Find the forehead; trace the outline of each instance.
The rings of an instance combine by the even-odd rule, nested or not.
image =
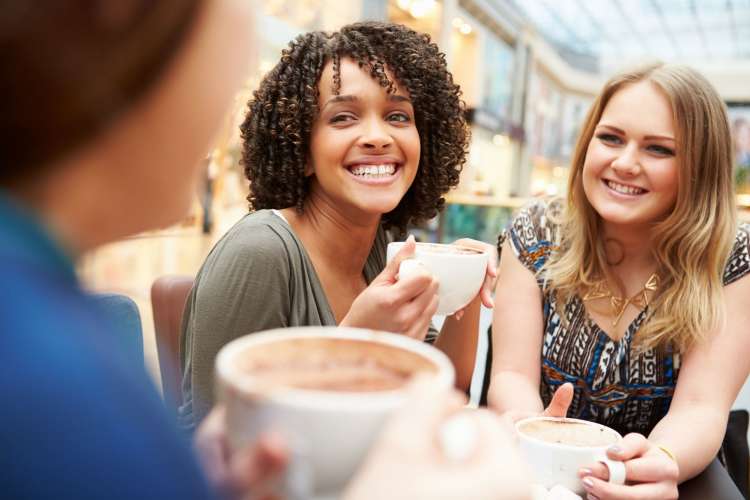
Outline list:
[[[624,86],[615,92],[606,104],[599,122],[638,130],[642,129],[649,133],[674,135],[674,121],[672,108],[669,99],[661,89],[649,81],[643,81]]]
[[[381,93],[384,98],[387,94],[387,88],[381,86],[379,80],[372,76],[367,66],[360,68],[359,63],[348,57],[341,57],[339,67],[339,76],[340,88],[339,95],[356,95],[364,93]],[[334,70],[333,61],[329,60],[325,65],[321,74],[318,86],[321,102],[334,95]],[[395,89],[395,94],[409,97],[409,93],[397,80],[389,67],[385,65],[385,72]]]

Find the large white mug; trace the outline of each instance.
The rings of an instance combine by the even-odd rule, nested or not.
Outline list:
[[[609,482],[617,484],[625,484],[625,467],[623,462],[609,459],[605,451],[611,446],[618,443],[622,438],[616,431],[603,425],[578,419],[551,417],[531,417],[517,421],[515,425],[519,440],[519,452],[531,469],[534,482],[549,488],[559,485],[582,495],[585,491],[578,475],[579,469],[590,466],[598,461],[609,469]]]
[[[410,378],[419,372],[433,378],[432,383],[446,388],[453,387],[455,374],[452,364],[443,353],[429,345],[401,335],[350,328],[322,327],[298,327],[255,333],[236,339],[222,348],[217,357],[216,366],[219,398],[226,406],[227,436],[231,451],[237,450],[255,441],[261,432],[273,429],[284,437],[292,451],[292,459],[285,483],[285,498],[332,498],[339,494],[359,466],[388,417],[407,402],[409,392],[406,387]]]
[[[416,261],[428,272],[437,278],[439,285],[438,295],[439,299],[437,314],[442,315],[450,315],[467,305],[479,292],[485,277],[489,255],[485,252],[459,245],[428,243],[416,243],[416,249],[413,258],[402,261],[399,272],[399,277],[404,276],[415,268],[408,265]],[[406,243],[402,242],[391,242],[387,248],[387,259],[389,263]]]

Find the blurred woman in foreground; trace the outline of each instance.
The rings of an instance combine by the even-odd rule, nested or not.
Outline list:
[[[6,498],[179,499],[214,498],[217,492],[228,496],[264,498],[287,458],[284,446],[271,437],[229,458],[225,452],[220,408],[196,437],[204,464],[204,472],[166,414],[161,401],[140,363],[132,364],[118,348],[112,333],[117,328],[81,288],[74,270],[74,259],[98,246],[138,232],[174,223],[186,213],[200,171],[199,166],[250,62],[250,3],[243,0],[86,1],[64,0],[42,5],[24,2],[6,3],[0,11],[0,89],[4,103],[0,123],[0,271],[4,280],[0,292],[0,396],[4,402],[0,417],[0,490]],[[434,498],[431,476],[446,477],[449,464],[433,447],[435,425],[422,425],[427,414],[437,422],[461,404],[445,392],[425,401],[421,412],[403,416],[386,436],[351,491],[351,500],[361,500],[386,483],[405,498]],[[498,498],[497,469],[505,469],[507,443],[495,420],[478,414],[477,427],[501,452],[481,448],[461,467],[463,476],[450,482],[456,488],[486,484],[486,498]],[[412,438],[408,455],[394,448],[405,432]],[[414,476],[421,477],[428,488],[410,496]]]

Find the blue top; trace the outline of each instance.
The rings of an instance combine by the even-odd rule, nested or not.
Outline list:
[[[72,261],[50,237],[35,218],[0,191],[0,274],[3,278],[0,296],[0,497],[17,499],[71,498],[82,499],[192,499],[213,497],[188,444],[175,428],[142,365],[133,362],[119,349],[107,317],[80,288]]]

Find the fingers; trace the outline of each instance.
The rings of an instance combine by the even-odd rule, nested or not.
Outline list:
[[[389,422],[384,433],[385,439],[391,442],[395,441],[405,448],[422,449],[426,446],[436,446],[435,438],[437,430],[446,418],[462,408],[466,401],[466,397],[462,394],[450,387],[442,387],[434,383],[434,379],[425,375],[417,375],[409,384],[407,402]]]
[[[289,452],[282,438],[276,434],[270,433],[260,437],[254,446],[245,449],[237,453],[232,458],[230,466],[231,482],[231,488],[239,497],[248,492],[252,492],[254,498],[263,498],[270,495],[278,489],[280,480],[289,460]]]
[[[410,304],[406,314],[413,315],[416,319],[408,329],[406,334],[411,337],[423,341],[426,336],[432,317],[436,313],[439,302],[439,298],[435,292],[430,293],[429,289]]]
[[[618,485],[606,482],[590,476],[583,479],[582,483],[588,498],[623,500],[648,499],[673,499],[678,498],[678,492],[676,482],[662,481],[664,482],[654,482],[631,485]]]
[[[550,403],[543,413],[544,416],[561,417],[565,417],[574,395],[574,389],[572,383],[565,383],[556,390]]]
[[[218,405],[211,411],[198,428],[195,435],[194,446],[207,478],[217,489],[224,491],[229,481],[229,473],[228,452],[224,438],[223,427],[225,408]]]
[[[409,235],[404,244],[391,261],[386,264],[386,266],[377,278],[383,279],[391,282],[395,282],[399,267],[402,261],[413,256],[416,248],[416,242],[413,235]]]
[[[642,434],[634,433],[630,433],[624,437],[621,442],[611,447],[607,450],[607,454],[610,459],[624,461],[639,457],[643,455],[647,452],[651,445],[647,439]]]

